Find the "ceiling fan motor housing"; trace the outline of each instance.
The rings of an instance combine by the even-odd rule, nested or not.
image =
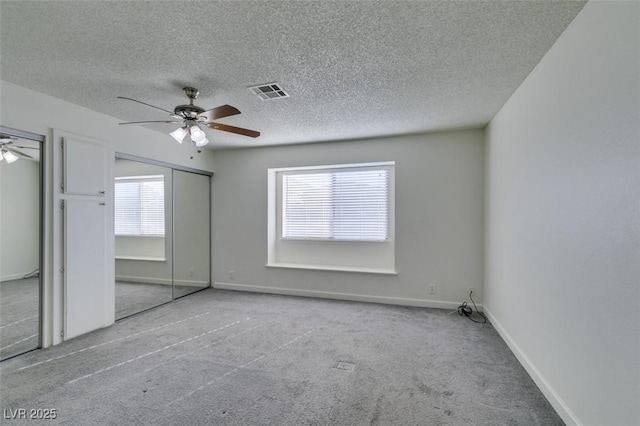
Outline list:
[[[183,117],[186,118],[196,119],[197,115],[205,111],[204,108],[199,107],[193,104],[194,99],[198,97],[199,93],[198,89],[191,87],[183,87],[186,96],[190,99],[190,104],[186,105],[179,105],[174,108],[174,113]]]
[[[175,107],[174,112],[177,115],[179,115],[185,118],[189,118],[196,119],[197,115],[205,111],[204,109],[198,106],[192,105],[179,105]]]

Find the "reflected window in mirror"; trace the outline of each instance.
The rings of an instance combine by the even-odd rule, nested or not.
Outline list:
[[[150,176],[128,176],[115,178],[115,230],[116,236],[159,236],[164,237],[165,233],[164,186],[164,175],[152,175]]]
[[[115,270],[116,274],[115,291],[116,319],[121,319],[128,316],[171,301],[173,297],[172,281],[173,265],[171,256],[172,244],[172,191],[172,172],[170,168],[116,157],[114,172],[114,220],[115,242]]]

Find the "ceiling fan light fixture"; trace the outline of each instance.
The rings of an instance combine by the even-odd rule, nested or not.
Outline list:
[[[201,147],[206,145],[210,142],[205,136],[205,139],[201,141],[195,142],[195,143],[197,147]]]
[[[18,160],[19,158],[18,156],[9,151],[4,150],[3,155],[3,157],[9,164],[14,162]]]
[[[205,132],[197,126],[192,126],[190,129],[190,136],[192,141],[196,143],[196,144],[201,143],[207,139],[206,136]]]
[[[183,142],[184,138],[187,134],[187,130],[186,125],[185,127],[181,127],[172,132],[170,132],[170,134],[177,142],[181,144]]]

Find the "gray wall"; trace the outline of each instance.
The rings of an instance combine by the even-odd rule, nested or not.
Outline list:
[[[601,425],[636,425],[640,416],[640,328],[638,318],[640,295],[640,70],[639,2],[589,2],[490,124],[487,135],[487,196],[485,308],[493,323],[568,424]]]
[[[468,287],[476,287],[480,302],[483,274],[483,197],[484,131],[473,130],[359,141],[351,141],[306,145],[221,151],[217,152],[214,161],[215,174],[212,180],[213,206],[213,255],[214,287],[362,300],[423,306],[454,308],[468,296]],[[396,269],[399,275],[380,275],[364,273],[267,268],[267,168],[371,162],[396,161]],[[428,294],[429,283],[436,284],[436,294]]]

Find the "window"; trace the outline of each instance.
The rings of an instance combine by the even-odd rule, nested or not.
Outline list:
[[[389,166],[375,166],[369,167],[330,168],[326,169],[282,172],[282,239],[310,239],[344,241],[361,241],[365,242],[387,241],[389,237]]]
[[[164,187],[164,175],[150,175],[148,176],[115,177],[115,234],[123,236],[165,236]]]
[[[279,168],[267,169],[267,263],[267,267],[343,271],[382,274],[396,274],[395,265],[395,161],[383,162]]]

